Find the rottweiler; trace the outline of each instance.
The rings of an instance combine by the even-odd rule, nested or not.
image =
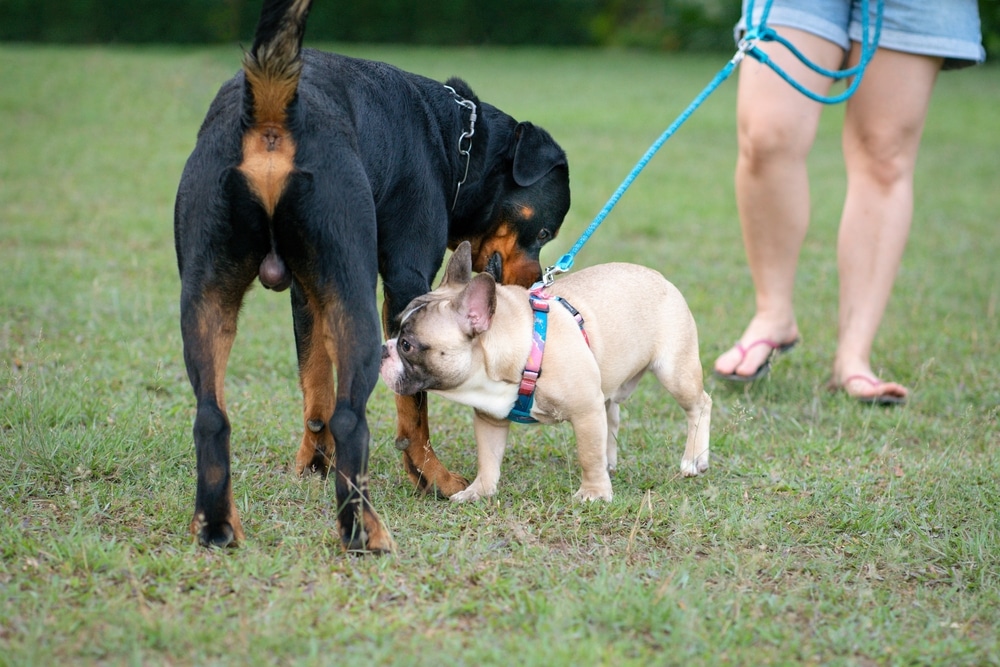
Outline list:
[[[489,270],[506,282],[528,286],[540,277],[539,250],[557,234],[571,202],[566,154],[546,131],[479,100],[466,83],[454,77],[445,84],[384,64],[301,47],[310,0],[264,0],[251,51],[245,53],[241,71],[222,86],[209,109],[182,174],[175,203],[175,244],[181,281],[180,316],[185,366],[197,401],[193,429],[197,462],[197,487],[191,531],[204,546],[236,545],[245,538],[231,488],[230,425],[224,402],[224,378],[244,295],[256,279],[272,291],[290,288],[293,327],[304,408],[304,435],[294,463],[296,472],[334,473],[340,535],[346,550],[391,552],[396,546],[370,501],[367,478],[370,434],[365,407],[378,378],[382,336],[394,336],[400,310],[415,297],[428,291],[448,249],[469,240],[477,271]],[[450,497],[468,484],[441,464],[430,446],[425,393],[397,398],[397,440],[407,474],[421,491]],[[383,309],[377,306],[377,277],[383,278]]]

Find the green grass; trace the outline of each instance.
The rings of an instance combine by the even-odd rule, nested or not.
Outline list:
[[[583,505],[570,500],[580,478],[570,429],[516,427],[497,497],[480,505],[460,506],[416,496],[394,450],[392,397],[380,384],[370,405],[372,496],[400,547],[395,557],[359,558],[344,555],[335,532],[333,491],[324,480],[289,475],[301,422],[287,297],[256,290],[249,296],[228,375],[236,495],[249,540],[241,550],[211,551],[193,545],[187,531],[194,497],[193,403],[181,360],[171,206],[178,177],[211,96],[239,64],[238,48],[192,50],[5,47],[0,54],[0,468],[0,665],[81,664],[636,664],[999,664],[1000,611],[1000,261],[999,72],[990,67],[941,75],[919,164],[914,232],[876,348],[876,369],[914,389],[912,403],[897,410],[868,409],[824,390],[833,351],[836,298],[834,243],[844,184],[839,149],[839,107],[826,111],[811,165],[815,218],[802,256],[797,308],[804,342],[754,388],[735,390],[707,381],[715,402],[712,467],[703,478],[679,478],[684,415],[648,380],[625,407],[614,503]],[[552,131],[569,153],[574,203],[563,232],[543,257],[549,264],[569,248],[645,150],[713,76],[727,58],[582,51],[460,50],[349,47],[349,53],[383,59],[436,78],[461,74],[484,99]],[[705,368],[742,330],[753,302],[733,202],[734,82],[728,82],[668,141],[578,257],[577,266],[622,259],[658,267],[685,292],[699,325]],[[434,445],[447,465],[470,476],[476,470],[470,415],[437,399],[431,405]]]

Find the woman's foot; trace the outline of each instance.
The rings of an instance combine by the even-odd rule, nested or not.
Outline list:
[[[850,397],[862,403],[887,406],[905,404],[910,391],[899,383],[882,381],[870,373],[856,373],[848,376],[842,380],[832,380],[830,384],[831,390],[843,390]]]
[[[771,362],[774,357],[793,348],[800,341],[796,325],[782,329],[772,329],[780,335],[766,335],[766,327],[758,326],[753,320],[741,339],[731,348],[717,359],[714,366],[714,374],[721,379],[738,382],[751,382],[766,376],[770,369]]]

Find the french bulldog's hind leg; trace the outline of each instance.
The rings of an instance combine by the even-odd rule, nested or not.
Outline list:
[[[496,492],[500,474],[500,469],[509,430],[509,422],[492,418],[476,411],[474,415],[474,428],[478,458],[478,474],[472,483],[465,489],[450,496],[453,502],[469,502],[493,496]]]
[[[617,466],[617,441],[620,422],[620,408],[618,403],[613,400],[609,399],[606,401],[607,431],[607,442],[606,446],[607,458],[607,468],[610,473],[614,473]]]
[[[712,400],[703,390],[700,397],[693,406],[684,409],[687,415],[688,429],[685,451],[681,463],[681,472],[684,477],[696,476],[706,471],[709,466],[709,438]]]
[[[651,370],[665,389],[670,393],[685,412],[687,420],[687,433],[685,449],[680,466],[681,474],[686,477],[696,476],[706,471],[709,466],[709,441],[712,400],[704,390],[702,368],[696,347],[673,364],[665,363],[652,364]]]
[[[687,433],[685,449],[680,466],[681,474],[686,477],[696,476],[708,470],[710,452],[709,443],[712,400],[708,394],[704,391],[699,363],[697,373],[680,374],[666,380],[660,378],[662,384],[672,395],[685,412],[687,420]]]

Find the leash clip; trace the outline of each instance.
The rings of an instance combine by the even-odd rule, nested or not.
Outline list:
[[[556,275],[568,272],[573,265],[575,253],[571,251],[561,257],[557,263],[545,269],[542,277],[541,284],[546,287],[550,286],[553,282]]]
[[[730,60],[730,64],[734,66],[739,65],[746,56],[752,51],[756,49],[759,38],[757,31],[754,29],[746,32],[737,44],[737,51],[733,58]]]
[[[553,284],[555,276],[566,271],[555,265],[547,267],[543,273],[541,281],[541,285],[545,287],[551,286]]]

